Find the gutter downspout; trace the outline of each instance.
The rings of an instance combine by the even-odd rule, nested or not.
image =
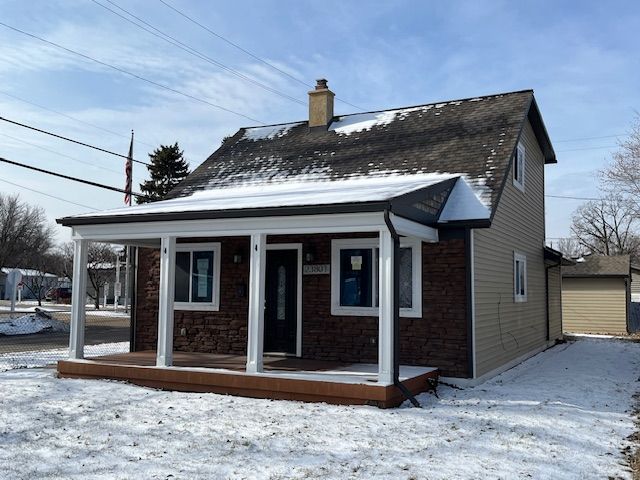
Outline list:
[[[391,235],[393,240],[394,261],[393,288],[393,302],[394,300],[393,317],[394,345],[393,360],[393,380],[394,384],[411,403],[415,407],[422,407],[416,399],[414,395],[409,391],[399,379],[400,369],[400,316],[399,293],[399,261],[400,237],[390,220],[389,209],[384,209],[384,220]]]

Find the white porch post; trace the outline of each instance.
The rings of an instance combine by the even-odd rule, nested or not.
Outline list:
[[[87,252],[88,240],[74,240],[74,255],[73,268],[72,291],[69,354],[69,359],[82,359],[84,355],[85,323],[86,294],[87,276],[87,266],[88,256]]]
[[[158,327],[158,341],[156,365],[162,367],[172,366],[174,311],[176,246],[176,237],[161,237],[159,300]]]
[[[258,373],[263,371],[263,352],[264,330],[265,273],[266,259],[266,234],[260,233],[251,235],[249,294],[248,327],[247,358],[246,371],[249,373]]]
[[[378,382],[385,384],[393,384],[394,366],[394,242],[391,234],[389,230],[385,229],[380,231],[379,246],[379,339],[378,343],[379,347],[378,360]]]

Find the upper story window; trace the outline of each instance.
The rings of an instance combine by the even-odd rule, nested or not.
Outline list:
[[[332,315],[346,315],[377,316],[379,301],[378,297],[379,275],[379,245],[377,238],[332,240],[331,293]],[[407,317],[422,317],[421,261],[421,241],[405,239],[401,241],[399,252],[399,265],[400,287],[399,298],[401,315]]]
[[[176,250],[175,288],[174,309],[179,310],[219,310],[220,274],[220,243],[196,243],[194,244],[177,244]]]
[[[524,192],[525,183],[526,155],[524,144],[519,143],[516,150],[515,158],[513,164],[513,184],[518,188]]]
[[[526,256],[518,253],[514,252],[514,302],[527,302],[527,267]]]

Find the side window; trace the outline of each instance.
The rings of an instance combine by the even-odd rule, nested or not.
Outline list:
[[[525,186],[526,154],[524,145],[521,143],[519,143],[516,149],[516,153],[513,164],[513,183],[516,187],[522,191],[524,191]]]
[[[526,256],[518,253],[514,252],[514,302],[519,303],[527,301],[527,271]]]

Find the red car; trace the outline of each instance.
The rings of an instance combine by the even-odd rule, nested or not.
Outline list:
[[[53,288],[48,291],[44,299],[50,301],[56,300],[54,301],[60,302],[69,301],[71,298],[71,288],[60,287],[58,288]]]

